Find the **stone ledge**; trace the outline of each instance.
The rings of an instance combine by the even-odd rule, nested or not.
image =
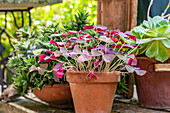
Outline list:
[[[32,93],[25,97],[27,98],[21,97],[19,97],[12,102],[8,103],[0,102],[0,113],[74,113],[74,109],[59,109],[51,107],[49,107],[47,103],[43,102],[35,97]],[[115,99],[114,106],[113,104],[112,112],[110,113],[165,113],[169,111],[167,110],[155,110],[142,108],[138,106],[137,102],[131,102],[130,99]]]

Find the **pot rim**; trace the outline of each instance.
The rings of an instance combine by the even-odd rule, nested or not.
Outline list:
[[[114,71],[112,72],[93,72],[96,74],[115,74],[119,75],[121,73],[118,71]],[[73,73],[78,74],[83,73],[90,74],[91,72],[78,71],[74,71],[68,70],[67,73]]]
[[[94,72],[97,76],[99,78],[97,78],[93,76],[90,80],[88,74],[89,76],[90,72],[74,71],[67,71],[66,73],[67,81],[71,83],[111,83],[120,82],[120,73],[119,71],[107,72]]]

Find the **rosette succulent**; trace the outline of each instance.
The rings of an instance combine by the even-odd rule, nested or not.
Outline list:
[[[155,58],[158,61],[163,62],[170,58],[170,24],[167,20],[162,17],[158,16],[156,16],[152,18],[147,19],[149,20],[147,21],[143,21],[143,23],[139,26],[136,27],[131,31],[134,36],[136,36],[137,39],[138,37],[137,43],[142,47],[139,50],[139,54],[141,54],[145,53],[146,56],[151,58]]]

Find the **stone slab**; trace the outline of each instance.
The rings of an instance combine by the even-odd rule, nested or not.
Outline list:
[[[2,102],[0,102],[0,113],[75,113],[74,110],[75,109],[59,109],[47,106],[49,105],[43,102],[42,104],[40,100],[38,99],[32,99],[36,97],[30,97],[28,96],[29,99],[22,97],[17,98],[14,102],[11,102],[7,104]],[[110,113],[165,113],[169,111],[167,110],[158,110],[146,109],[138,106],[137,102],[131,102],[130,99],[116,99],[113,105],[112,112]]]

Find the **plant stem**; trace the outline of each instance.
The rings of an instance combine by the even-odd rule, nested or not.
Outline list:
[[[169,1],[169,2],[166,8],[162,14],[161,16],[165,18],[164,16],[166,13],[170,5],[170,0]]]
[[[148,8],[147,15],[147,20],[149,20],[149,15],[151,7],[153,3],[153,0],[151,0],[151,1]]]

